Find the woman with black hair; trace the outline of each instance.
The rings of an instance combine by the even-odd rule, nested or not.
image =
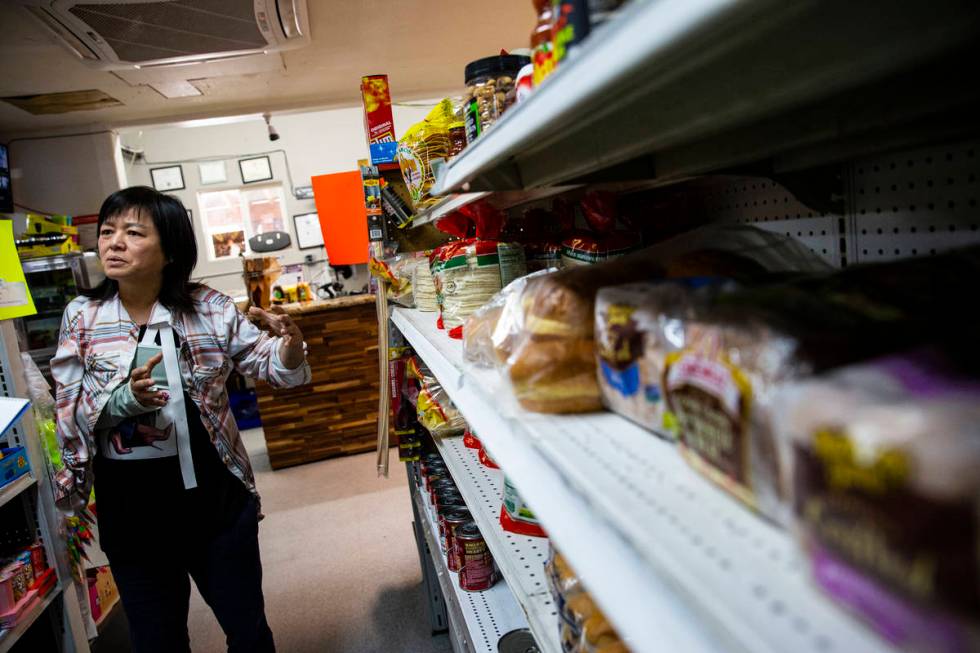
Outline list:
[[[98,248],[107,279],[69,304],[64,314],[58,348],[50,367],[56,383],[57,428],[66,469],[57,477],[58,500],[66,509],[83,510],[95,483],[100,543],[109,559],[129,623],[135,653],[190,651],[187,624],[191,577],[226,633],[229,652],[274,652],[273,637],[265,617],[258,539],[259,504],[250,462],[229,407],[225,383],[232,368],[277,386],[297,386],[311,381],[301,333],[288,316],[251,308],[250,315],[263,321],[276,336],[262,332],[242,315],[229,297],[189,280],[198,254],[187,212],[179,201],[145,186],[118,191],[105,200],[98,218]]]

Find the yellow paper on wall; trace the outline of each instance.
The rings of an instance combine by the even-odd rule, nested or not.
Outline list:
[[[12,221],[0,219],[0,319],[9,319],[33,315],[36,311],[17,252],[14,238]]]

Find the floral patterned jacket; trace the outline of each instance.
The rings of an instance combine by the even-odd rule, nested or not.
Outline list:
[[[69,304],[64,313],[57,352],[50,364],[56,387],[57,431],[65,467],[56,477],[56,497],[59,501],[69,498],[75,508],[85,507],[93,483],[92,464],[96,446],[95,427],[101,413],[113,390],[127,379],[137,349],[139,329],[117,296],[104,301],[78,297]],[[279,360],[280,338],[270,336],[248,321],[229,297],[202,285],[192,293],[197,307],[194,313],[171,316],[169,320],[181,341],[178,357],[182,380],[189,395],[198,407],[212,442],[226,467],[257,496],[252,468],[229,405],[225,384],[232,368],[247,376],[265,381],[276,387],[290,387],[310,383],[311,373],[308,362],[290,371]],[[154,320],[170,313],[158,304],[154,309]]]

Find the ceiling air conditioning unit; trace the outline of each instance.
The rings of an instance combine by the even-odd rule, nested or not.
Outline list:
[[[69,49],[91,66],[105,70],[182,64],[281,51],[304,46],[310,43],[309,17],[305,0],[16,0],[58,36]]]

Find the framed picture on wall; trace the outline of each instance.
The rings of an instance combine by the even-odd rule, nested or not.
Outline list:
[[[162,192],[180,190],[186,189],[182,173],[182,169],[180,165],[171,166],[151,169],[150,171],[153,187],[157,190]]]
[[[227,181],[225,161],[209,161],[198,164],[201,185],[209,185],[223,183]]]
[[[323,237],[318,216],[316,212],[296,215],[293,216],[297,245],[298,249],[307,249],[321,247],[324,245]]]
[[[243,183],[247,184],[256,182],[272,180],[273,178],[270,161],[268,155],[259,157],[244,159],[238,161]]]

